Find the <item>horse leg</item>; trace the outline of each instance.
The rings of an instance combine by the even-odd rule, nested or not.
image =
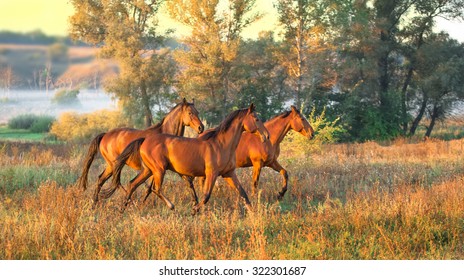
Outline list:
[[[141,172],[134,177],[130,182],[128,189],[129,190],[124,203],[120,211],[121,211],[122,214],[129,203],[130,203],[131,197],[134,191],[144,182],[151,176],[151,172],[150,170],[146,168],[142,168]]]
[[[252,193],[254,196],[258,189],[258,185],[261,171],[263,164],[261,160],[257,161],[254,161],[253,164],[253,173],[252,178],[253,184],[252,189]]]
[[[160,198],[165,202],[169,209],[174,210],[174,205],[161,193],[163,180],[164,180],[164,173],[166,172],[156,172],[156,170],[153,174],[152,179],[153,177],[152,191]]]
[[[239,193],[239,194],[243,199],[245,202],[246,206],[250,211],[251,209],[251,204],[245,191],[242,187],[236,175],[235,171],[234,171],[230,174],[224,175],[223,177],[226,182],[231,186],[235,188]]]
[[[143,200],[143,203],[145,203],[145,202],[148,198],[152,191],[153,183],[153,177],[150,177],[149,179],[149,183],[145,182],[146,188],[147,186],[146,194]]]
[[[189,176],[184,175],[182,176],[181,176],[183,180],[187,182],[189,184],[189,188],[190,188],[193,200],[192,201],[194,206],[198,204],[198,197],[195,190],[193,182],[194,178]]]
[[[203,200],[199,203],[193,207],[192,214],[193,215],[194,215],[199,211],[200,207],[206,204],[209,200],[211,196],[214,185],[218,175],[217,172],[212,173],[206,174],[204,183],[204,187],[205,191]]]
[[[288,172],[276,161],[275,161],[269,166],[273,169],[281,174],[283,179],[283,185],[282,189],[279,193],[278,198],[280,200],[282,199],[287,190],[288,182]]]
[[[108,164],[107,167],[105,169],[99,176],[97,184],[97,188],[95,190],[93,198],[93,206],[92,206],[95,210],[96,205],[98,202],[99,192],[100,194],[101,189],[104,184],[112,175],[112,169]]]

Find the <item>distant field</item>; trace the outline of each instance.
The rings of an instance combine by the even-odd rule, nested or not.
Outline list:
[[[29,131],[20,129],[11,129],[7,127],[4,126],[0,126],[0,142],[1,140],[22,141],[41,141],[45,139],[46,133],[33,133]]]

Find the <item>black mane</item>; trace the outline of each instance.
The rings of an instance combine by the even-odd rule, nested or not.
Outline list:
[[[244,115],[248,112],[248,108],[244,109],[237,110],[231,113],[215,128],[205,132],[201,137],[202,139],[206,140],[216,136],[217,135],[228,130],[230,127],[234,119],[240,116]]]

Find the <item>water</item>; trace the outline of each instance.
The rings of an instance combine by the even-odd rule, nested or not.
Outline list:
[[[8,122],[8,120],[19,115],[27,114],[48,115],[58,117],[61,113],[71,111],[81,113],[87,113],[105,109],[113,110],[117,109],[116,101],[112,100],[110,95],[98,90],[81,90],[78,96],[79,101],[75,104],[63,105],[54,104],[51,101],[56,91],[49,91],[47,95],[47,91],[21,90],[12,90],[8,92],[2,91],[0,89],[0,124],[4,124]]]

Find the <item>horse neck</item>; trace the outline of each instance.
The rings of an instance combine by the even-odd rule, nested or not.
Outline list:
[[[282,141],[291,128],[290,126],[290,122],[291,118],[289,114],[287,117],[277,117],[270,120],[264,123],[264,125],[268,131],[269,133],[269,139],[273,146],[274,145],[279,145]]]
[[[231,151],[231,153],[235,154],[235,151],[239,143],[243,129],[243,119],[239,119],[241,120],[234,120],[234,121],[229,127],[226,131],[220,133],[215,137],[216,141],[221,147],[222,149]]]
[[[182,111],[180,107],[176,109],[167,114],[163,122],[160,127],[161,130],[160,133],[174,135],[178,136],[182,136],[184,135],[185,127],[183,124],[182,119]]]

